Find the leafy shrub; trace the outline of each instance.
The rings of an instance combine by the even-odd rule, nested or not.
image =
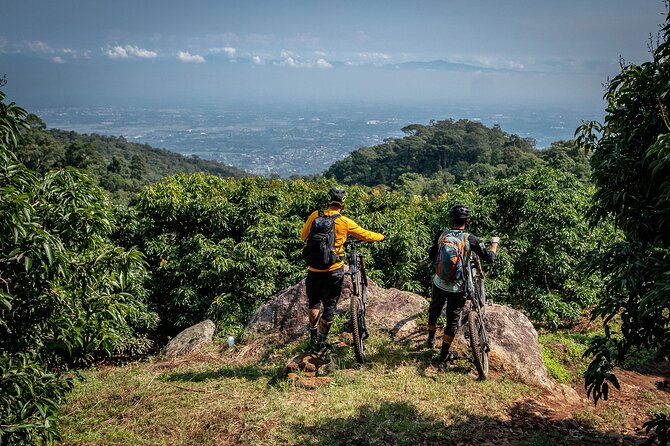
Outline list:
[[[305,274],[299,231],[310,212],[327,205],[325,193],[333,183],[328,181],[245,179],[238,180],[195,174],[166,178],[145,190],[134,207],[122,213],[117,240],[127,246],[137,245],[146,253],[152,274],[147,284],[150,299],[162,318],[162,335],[170,335],[207,317],[214,319],[225,330],[239,330],[256,308],[279,291],[298,282]],[[605,225],[592,230],[584,219],[591,190],[573,176],[549,168],[505,180],[496,180],[480,186],[470,182],[461,183],[449,193],[432,199],[377,188],[349,187],[345,212],[362,226],[386,234],[386,241],[364,246],[370,277],[380,284],[428,295],[432,272],[427,260],[427,250],[435,233],[448,225],[448,208],[458,201],[472,206],[475,217],[472,232],[484,238],[502,234],[504,240],[489,288],[491,297],[523,310],[536,320],[555,325],[580,315],[582,310],[597,299],[599,280],[582,272],[584,257],[611,229]]]
[[[72,389],[74,382],[72,378],[66,375],[47,371],[41,361],[33,355],[20,353],[15,355],[0,352],[0,388],[4,390],[0,391],[0,445],[50,444],[59,437],[57,428],[58,410],[68,392]]]
[[[654,351],[660,356],[667,356],[670,351],[670,202],[670,120],[667,113],[670,108],[670,10],[664,24],[659,34],[652,60],[639,65],[622,63],[621,72],[608,83],[605,97],[608,104],[604,123],[586,122],[578,131],[579,143],[591,152],[592,177],[596,187],[595,200],[591,213],[594,223],[612,218],[624,235],[593,259],[591,267],[605,278],[604,295],[591,314],[594,319],[602,317],[606,334],[592,343],[587,352],[594,358],[586,377],[587,386],[593,389],[596,403],[600,396],[607,397],[602,388],[610,380],[612,368],[621,364],[640,347]],[[620,328],[612,325],[614,320],[621,321]],[[668,426],[658,421],[658,427]]]
[[[25,125],[25,111],[12,104],[3,104],[4,94],[0,93],[0,246],[0,394],[1,407],[0,433],[3,444],[50,443],[57,437],[56,416],[60,403],[72,386],[72,379],[67,371],[72,365],[83,364],[100,357],[123,353],[145,353],[151,345],[145,335],[155,327],[156,317],[146,306],[143,290],[139,286],[145,273],[143,257],[137,250],[119,248],[111,243],[109,237],[114,225],[113,215],[104,193],[89,177],[74,169],[55,171],[42,175],[31,171],[16,159],[14,152],[19,129]]]

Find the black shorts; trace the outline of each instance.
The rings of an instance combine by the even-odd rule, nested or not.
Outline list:
[[[344,266],[336,270],[325,272],[316,272],[308,270],[306,281],[306,292],[309,304],[309,309],[318,309],[322,303],[323,306],[322,318],[326,321],[332,321],[335,313],[335,309],[342,293],[344,274]]]

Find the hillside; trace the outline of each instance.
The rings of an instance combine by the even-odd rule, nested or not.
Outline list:
[[[402,129],[406,136],[399,139],[391,139],[380,145],[360,149],[334,164],[325,172],[325,176],[333,178],[346,184],[381,185],[396,187],[421,177],[428,179],[439,179],[441,183],[457,183],[463,180],[469,180],[480,183],[493,178],[507,178],[540,167],[549,166],[573,173],[582,180],[588,180],[589,170],[587,157],[577,149],[572,141],[557,141],[547,150],[537,150],[532,140],[506,133],[498,125],[489,128],[478,122],[463,119],[457,120],[434,121],[429,125],[412,124]]]
[[[605,444],[635,445],[646,437],[638,430],[640,421],[651,408],[668,404],[668,393],[654,387],[659,376],[625,372],[628,385],[611,400],[595,407],[585,399],[572,400],[515,382],[510,377],[499,375],[488,381],[477,381],[475,371],[467,357],[446,366],[437,366],[433,355],[422,346],[423,333],[410,336],[403,342],[391,341],[387,335],[375,332],[368,342],[372,363],[361,367],[355,365],[351,346],[339,345],[333,356],[339,369],[327,376],[288,381],[281,376],[287,359],[305,349],[305,344],[271,345],[261,340],[228,348],[223,346],[174,360],[159,360],[120,367],[105,367],[84,372],[87,380],[77,387],[64,408],[62,445],[123,444],[165,445],[444,445],[519,445],[523,446]],[[577,369],[566,380],[584,398],[583,384]],[[558,343],[553,336],[553,350],[565,354],[566,344]],[[563,358],[572,367],[585,360]]]
[[[56,129],[47,129],[45,124],[35,115],[29,115],[28,122],[31,127],[23,132],[23,137],[16,150],[17,157],[29,168],[41,172],[68,166],[86,169],[102,187],[112,194],[117,201],[126,201],[143,187],[164,177],[182,173],[204,172],[220,177],[241,178],[250,174],[242,170],[216,161],[206,160],[193,156],[189,157],[167,150],[155,148],[148,145],[129,142],[122,137],[106,136],[95,134],[80,134],[76,132]]]

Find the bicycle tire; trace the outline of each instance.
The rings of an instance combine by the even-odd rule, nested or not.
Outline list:
[[[367,291],[362,286],[360,273],[357,273],[352,276],[353,287],[353,291],[350,298],[350,322],[353,340],[353,347],[357,363],[364,364],[366,359],[365,355],[364,338],[366,332],[365,327],[364,314],[362,306],[361,295]]]
[[[477,370],[479,378],[482,380],[486,380],[489,372],[488,355],[486,346],[484,345],[486,336],[482,331],[485,330],[484,323],[482,316],[479,312],[472,310],[468,313],[468,328],[470,332],[470,345],[473,356],[473,361]]]

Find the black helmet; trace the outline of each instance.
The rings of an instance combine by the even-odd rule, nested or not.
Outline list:
[[[337,189],[333,187],[331,187],[329,191],[330,203],[337,203],[341,205],[343,204],[346,196],[346,191],[343,189]]]
[[[450,208],[450,213],[451,219],[456,221],[461,220],[466,220],[472,216],[469,209],[466,205],[460,204],[456,204]]]

